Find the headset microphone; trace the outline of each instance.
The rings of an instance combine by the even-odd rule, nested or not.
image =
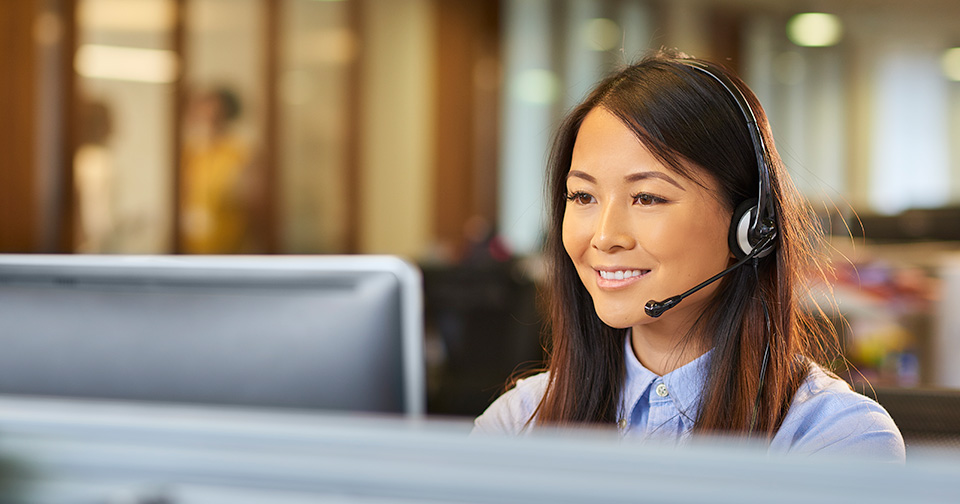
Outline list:
[[[647,315],[654,318],[661,316],[664,312],[672,308],[685,298],[716,281],[765,251],[767,245],[769,245],[775,237],[775,232],[762,237],[760,242],[746,256],[716,275],[679,295],[673,296],[664,300],[660,301],[651,300],[646,303],[644,308]]]

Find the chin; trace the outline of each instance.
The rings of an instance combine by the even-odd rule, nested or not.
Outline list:
[[[602,322],[611,327],[617,329],[625,329],[630,328],[640,323],[635,314],[615,313],[609,313],[598,310],[597,311],[598,316]]]

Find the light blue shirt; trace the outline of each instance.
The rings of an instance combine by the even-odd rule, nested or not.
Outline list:
[[[811,363],[810,372],[796,393],[786,417],[769,445],[770,452],[841,454],[901,463],[905,457],[904,443],[900,432],[887,412],[876,402],[851,390],[845,382],[829,375],[816,365]],[[634,355],[628,335],[625,342],[626,375],[618,415],[618,429],[622,437],[682,444],[689,439],[694,426],[711,351],[665,375],[660,376],[645,368]],[[475,422],[474,433],[525,434],[528,421],[542,399],[549,377],[547,372],[517,382],[516,386],[496,400]]]

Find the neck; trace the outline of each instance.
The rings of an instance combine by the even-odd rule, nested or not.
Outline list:
[[[687,314],[679,313],[673,313],[674,317],[652,323],[634,326],[631,332],[631,342],[634,353],[639,361],[644,367],[658,375],[662,376],[692,361],[705,353],[709,348],[702,335],[692,334],[693,319],[688,319]]]

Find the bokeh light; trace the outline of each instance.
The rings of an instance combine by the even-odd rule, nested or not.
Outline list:
[[[512,82],[511,90],[513,94],[519,101],[531,104],[544,105],[552,104],[559,98],[560,90],[560,79],[552,72],[545,69],[528,69],[518,74]]]
[[[843,32],[842,24],[839,18],[833,14],[823,13],[802,13],[794,16],[787,22],[787,36],[794,43],[800,46],[811,47],[823,47],[835,45],[841,40]]]
[[[594,18],[585,22],[581,33],[583,42],[588,48],[594,51],[607,51],[619,47],[621,44],[622,33],[619,25],[612,20],[605,18]]]
[[[944,74],[947,78],[953,81],[960,81],[960,47],[955,47],[949,49],[944,52],[941,58],[941,67]]]

